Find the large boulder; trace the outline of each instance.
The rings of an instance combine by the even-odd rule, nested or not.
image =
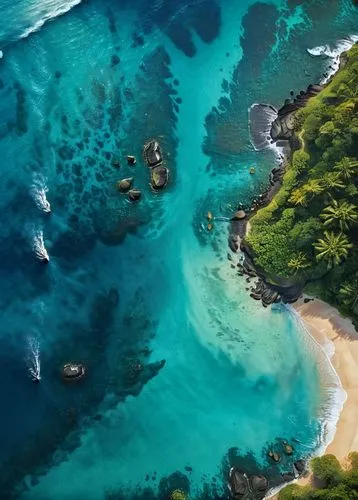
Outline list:
[[[298,475],[300,475],[304,473],[306,469],[306,464],[305,460],[301,459],[294,462],[293,467],[294,465],[294,470],[296,471]]]
[[[245,219],[246,215],[245,211],[243,210],[239,210],[235,212],[231,220],[238,221],[236,220],[241,220]]]
[[[269,485],[268,479],[265,476],[261,475],[254,475],[249,478],[251,489],[252,489],[254,493],[264,494],[268,489]]]
[[[158,165],[162,163],[163,160],[160,146],[158,142],[154,140],[153,140],[144,145],[144,156],[147,163],[149,167],[153,167]]]
[[[151,184],[153,188],[157,190],[162,189],[165,187],[168,181],[169,175],[169,170],[165,167],[160,165],[155,167],[151,169]]]
[[[63,379],[69,381],[73,381],[81,379],[85,374],[85,368],[83,364],[79,363],[68,363],[63,366],[62,371],[62,375]]]
[[[140,200],[141,196],[142,195],[140,190],[136,189],[131,189],[128,193],[128,197],[131,202],[135,202]]]
[[[117,187],[120,192],[126,192],[130,190],[132,186],[134,178],[132,177],[128,178],[126,178],[121,180],[117,183]]]
[[[229,486],[231,493],[234,498],[239,498],[245,496],[249,490],[249,486],[248,482],[247,477],[244,473],[241,473],[237,468],[231,468],[229,478]]]
[[[294,450],[292,445],[290,445],[287,441],[283,441],[282,443],[285,455],[292,455],[293,451]]]

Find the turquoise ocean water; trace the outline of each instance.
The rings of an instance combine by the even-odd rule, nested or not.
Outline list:
[[[178,486],[190,492],[190,498],[227,498],[226,478],[229,465],[240,464],[249,470],[265,470],[275,484],[280,473],[290,468],[289,460],[274,468],[266,459],[267,449],[283,439],[295,440],[295,459],[309,456],[326,443],[339,408],[339,386],[325,359],[286,306],[276,305],[266,310],[248,297],[246,279],[238,276],[227,257],[228,226],[223,222],[214,222],[214,231],[207,231],[206,212],[225,218],[241,203],[246,206],[267,187],[268,175],[278,157],[272,148],[257,152],[250,143],[248,110],[253,103],[264,102],[279,106],[289,95],[319,81],[335,61],[325,54],[334,53],[344,37],[358,33],[358,14],[348,0],[324,2],[319,0],[295,1],[212,0],[60,1],[1,0],[0,41],[0,134],[1,274],[0,455],[2,498],[71,500],[75,498],[163,499]],[[143,143],[154,136],[160,141],[171,176],[167,191],[155,194],[149,189],[149,175],[141,156]],[[67,386],[61,382],[60,367],[68,360],[81,360],[87,365],[87,376],[79,385]],[[116,180],[132,175],[144,195],[138,205],[131,205],[115,189]],[[312,57],[306,49],[325,45],[321,55]],[[126,154],[137,155],[136,167],[126,165]],[[47,254],[51,260],[46,267],[38,258]],[[30,381],[33,373],[42,377],[39,385]]]

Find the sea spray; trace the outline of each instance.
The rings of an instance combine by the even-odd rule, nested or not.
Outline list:
[[[38,173],[34,173],[33,178],[33,182],[30,189],[30,193],[36,205],[39,210],[45,213],[51,213],[51,207],[49,202],[47,199],[46,194],[48,191],[46,180],[42,174]]]
[[[39,226],[33,226],[30,233],[32,248],[36,256],[40,261],[45,262],[49,262],[50,259],[44,243],[43,232],[42,228]]]
[[[41,377],[40,352],[40,344],[37,336],[33,336],[29,335],[26,339],[26,363],[28,370],[30,376],[32,380],[37,382],[40,381]]]
[[[315,47],[311,49],[307,49],[307,51],[311,56],[316,57],[324,57],[328,59],[329,63],[325,71],[326,75],[320,82],[322,84],[326,84],[334,74],[338,71],[340,62],[340,55],[344,52],[349,50],[358,40],[358,35],[351,35],[347,37],[338,41],[335,46],[325,45]]]
[[[278,146],[276,142],[271,139],[271,126],[278,116],[277,110],[272,106],[268,104],[262,104],[254,103],[248,110],[248,116],[249,130],[251,143],[255,151],[261,151],[267,149],[272,149],[278,158],[282,156],[284,149]]]

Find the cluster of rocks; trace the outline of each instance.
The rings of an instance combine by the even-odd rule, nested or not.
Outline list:
[[[295,114],[297,110],[305,106],[308,100],[312,97],[316,96],[323,88],[321,85],[309,85],[306,91],[301,91],[294,100],[287,99],[282,107],[278,111],[278,115],[272,124],[270,135],[273,140],[276,141],[282,140],[287,141],[294,135],[295,119]],[[295,94],[291,90],[291,97]]]
[[[281,461],[281,456],[278,452],[273,450],[274,449],[270,449],[267,454],[268,456],[273,462],[278,463]],[[287,455],[289,456],[293,454],[294,449],[292,445],[290,444],[285,440],[282,443],[283,452]]]
[[[269,481],[265,476],[261,475],[253,475],[249,476],[245,473],[236,468],[231,468],[229,475],[229,489],[232,497],[237,499],[242,498],[247,498],[253,495],[255,499],[260,499],[264,498],[269,488]]]
[[[144,157],[147,164],[151,171],[151,186],[155,191],[163,189],[167,184],[169,176],[169,169],[162,165],[163,159],[161,149],[159,144],[156,140],[152,140],[144,146]],[[131,202],[139,201],[142,195],[141,191],[137,188],[133,188],[134,177],[128,177],[120,180],[117,184],[117,189],[122,193],[127,194],[128,198]],[[127,155],[127,161],[130,166],[134,166],[136,164],[136,160],[135,156]],[[117,158],[113,164],[113,165],[119,167],[120,165],[119,161]]]
[[[128,197],[129,201],[134,202],[139,201],[142,195],[141,191],[137,188],[133,188],[134,177],[127,177],[129,178],[124,178],[117,182],[117,189],[122,193],[126,193]],[[127,161],[128,165],[133,166],[136,164],[136,160],[135,156],[127,155]],[[115,160],[115,164],[114,162],[113,165],[119,167],[120,165],[119,160]]]
[[[160,190],[164,188],[167,184],[169,177],[169,169],[163,165],[163,158],[161,150],[159,143],[155,140],[152,140],[145,144],[143,154],[148,167],[151,169],[151,185],[154,190]]]

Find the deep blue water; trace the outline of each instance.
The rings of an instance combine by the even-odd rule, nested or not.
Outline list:
[[[333,379],[325,378],[319,353],[294,316],[281,304],[265,310],[248,297],[245,278],[239,277],[227,257],[227,224],[215,221],[213,231],[207,231],[206,213],[228,217],[239,203],[248,206],[253,198],[265,189],[276,158],[274,150],[255,151],[250,142],[247,110],[255,102],[269,102],[278,107],[289,94],[321,80],[332,59],[310,56],[305,49],[327,44],[334,48],[343,37],[358,33],[357,12],[348,0],[326,2],[214,0],[180,2],[163,0],[66,2],[23,0],[1,0],[0,39],[0,205],[1,341],[0,386],[0,487],[3,500],[17,496],[26,499],[100,499],[115,491],[119,498],[165,498],[174,487],[190,488],[191,498],[227,498],[226,473],[228,465],[243,459],[247,467],[258,467],[275,477],[290,464],[271,469],[266,457],[267,448],[281,438],[297,440],[294,458],[310,456],[323,442],[335,390]],[[161,142],[171,179],[165,192],[154,194],[149,187],[149,173],[142,160],[142,145],[153,136]],[[83,361],[87,368],[87,377],[77,385],[63,385],[60,375],[61,365],[70,360]],[[117,180],[131,175],[144,194],[139,204],[131,204],[114,188]],[[30,373],[40,369],[41,383],[33,385]],[[137,155],[136,167],[126,165],[126,154]],[[39,252],[50,257],[48,266],[38,260]],[[53,213],[46,213],[48,199]],[[119,158],[120,169],[112,164]]]

